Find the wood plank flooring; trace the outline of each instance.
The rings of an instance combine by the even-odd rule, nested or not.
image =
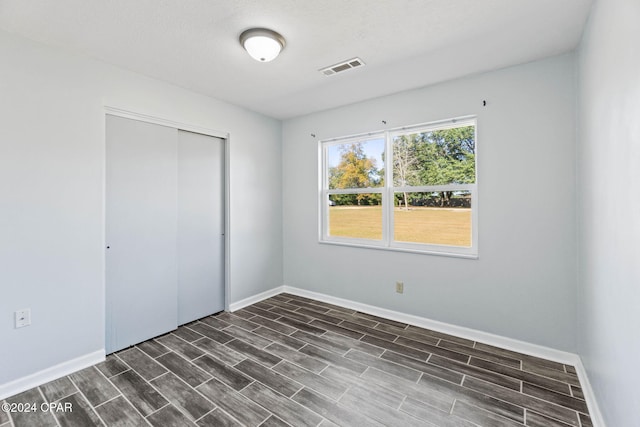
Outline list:
[[[104,362],[9,398],[4,402],[17,408],[22,404],[31,404],[32,412],[0,412],[0,427],[45,426],[324,426],[471,426],[590,427],[592,423],[574,367],[517,353],[461,338],[381,318],[349,309],[289,294],[281,294],[233,313],[220,313],[183,326],[171,333],[108,356]],[[55,403],[53,411],[41,411],[44,402]]]

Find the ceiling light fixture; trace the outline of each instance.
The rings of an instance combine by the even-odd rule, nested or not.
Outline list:
[[[261,62],[268,62],[276,58],[285,46],[285,39],[278,32],[263,28],[252,28],[241,33],[239,39],[240,43],[249,54],[253,58]]]

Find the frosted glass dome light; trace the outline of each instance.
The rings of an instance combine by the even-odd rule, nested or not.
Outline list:
[[[245,30],[240,36],[240,43],[245,49],[251,57],[260,62],[269,62],[276,58],[285,46],[285,40],[281,35],[271,30],[260,28]]]

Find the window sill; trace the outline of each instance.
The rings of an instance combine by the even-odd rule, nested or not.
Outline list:
[[[433,250],[423,249],[418,249],[399,247],[384,246],[340,241],[326,240],[318,240],[320,244],[341,246],[358,248],[380,250],[385,251],[410,253],[427,255],[431,255],[447,257],[469,259],[479,259],[478,254],[469,254],[450,252]]]

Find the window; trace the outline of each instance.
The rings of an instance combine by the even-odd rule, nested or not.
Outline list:
[[[320,141],[321,170],[320,185],[320,242],[472,257],[477,255],[476,120],[468,117],[365,135]]]

